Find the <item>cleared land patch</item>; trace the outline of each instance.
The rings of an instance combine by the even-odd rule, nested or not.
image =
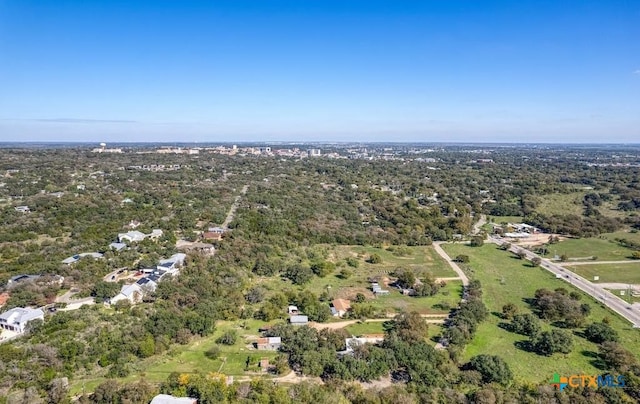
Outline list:
[[[558,256],[567,255],[570,259],[583,260],[587,260],[591,257],[595,256],[599,260],[605,261],[622,260],[628,260],[634,250],[621,246],[616,243],[605,239],[597,238],[581,238],[579,239],[566,239],[556,244],[552,244],[548,246],[549,253],[547,257],[552,257],[556,252]]]
[[[593,355],[598,352],[597,345],[578,336],[574,336],[574,349],[570,354],[547,357],[524,351],[516,347],[518,341],[526,341],[526,337],[508,331],[498,326],[504,320],[497,315],[505,303],[514,303],[518,308],[520,313],[532,312],[524,299],[531,299],[538,288],[554,289],[562,287],[572,291],[578,291],[541,268],[532,267],[526,262],[518,259],[492,245],[476,248],[460,244],[447,244],[442,246],[450,256],[466,253],[470,258],[469,266],[472,278],[482,281],[483,300],[492,314],[479,328],[473,340],[466,348],[463,358],[468,359],[479,354],[498,354],[505,359],[519,380],[546,384],[554,372],[569,374],[577,373],[594,374],[603,372],[595,366],[596,362]],[[631,328],[630,324],[580,291],[581,301],[590,305],[592,311],[586,323],[600,321],[605,317],[609,318],[612,327],[618,331],[621,344],[633,352],[640,353],[640,331]],[[546,329],[552,328],[551,324],[543,323]]]
[[[614,283],[619,283],[640,284],[640,261],[636,262],[621,264],[603,264],[567,266],[567,268],[574,272],[595,283],[601,282]],[[594,282],[594,276],[599,276],[599,280]]]

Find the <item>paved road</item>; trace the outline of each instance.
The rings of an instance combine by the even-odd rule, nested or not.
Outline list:
[[[595,260],[597,261],[592,261],[570,262],[564,262],[563,265],[568,266],[588,265],[609,264],[634,264],[632,263],[640,264],[640,261],[635,260],[635,261],[631,260],[617,261],[599,261]]]
[[[514,253],[523,252],[526,254],[526,259],[530,260],[537,257],[542,259],[541,267],[547,270],[601,302],[610,309],[629,321],[635,326],[640,327],[640,310],[626,302],[607,290],[603,289],[601,285],[594,284],[557,263],[554,263],[546,259],[543,259],[536,254],[521,247],[512,245],[510,251]],[[488,241],[500,245],[506,241],[496,236],[489,236]]]
[[[598,283],[597,285],[603,288],[610,289],[615,289],[626,290],[631,287],[632,289],[640,287],[640,285],[624,283]]]
[[[451,267],[458,275],[462,282],[465,287],[469,284],[469,280],[464,272],[447,254],[441,247],[442,242],[434,242],[433,246],[435,250]]]

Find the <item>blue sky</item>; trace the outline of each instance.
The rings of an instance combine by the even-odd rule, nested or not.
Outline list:
[[[90,1],[0,0],[0,141],[263,141],[277,140],[354,141],[640,142],[640,1],[438,1],[374,0]]]

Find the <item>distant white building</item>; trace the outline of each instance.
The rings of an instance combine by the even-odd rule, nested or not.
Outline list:
[[[30,212],[30,208],[28,206],[24,205],[20,206],[17,206],[14,208],[16,212],[17,211],[23,213],[28,213]]]
[[[118,233],[118,242],[122,243],[126,241],[131,242],[129,243],[140,242],[146,238],[157,239],[163,235],[163,231],[160,229],[153,229],[151,233],[147,234],[141,232],[137,230],[133,230],[126,233]]]
[[[169,395],[163,394],[159,394],[153,398],[150,404],[197,404],[197,399],[188,397],[176,397]]]
[[[4,329],[19,333],[24,333],[27,325],[30,321],[39,319],[44,321],[44,312],[40,309],[21,308],[17,307],[9,310],[0,315],[0,327]]]

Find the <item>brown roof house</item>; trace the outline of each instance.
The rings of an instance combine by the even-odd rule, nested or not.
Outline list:
[[[340,317],[341,317],[347,313],[351,308],[350,303],[350,301],[345,299],[336,299],[331,302],[332,307],[331,308],[331,309],[333,316]]]
[[[257,350],[277,350],[280,348],[281,344],[281,337],[266,337],[264,338],[258,338],[256,345]]]

